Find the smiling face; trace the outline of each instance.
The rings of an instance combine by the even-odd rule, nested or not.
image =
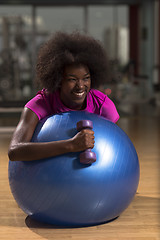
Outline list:
[[[85,100],[86,96],[89,91],[91,86],[91,82],[90,73],[88,67],[83,65],[69,65],[65,67],[64,72],[64,76],[62,82],[61,81],[60,97],[63,104],[72,109],[76,110],[80,110],[84,108],[85,106]]]

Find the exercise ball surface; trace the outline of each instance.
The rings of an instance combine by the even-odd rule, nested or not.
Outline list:
[[[88,166],[79,162],[79,158],[80,152],[76,153],[69,153],[54,157],[33,161],[9,161],[9,181],[11,190],[14,197],[21,209],[32,218],[42,222],[56,225],[71,226],[84,226],[95,225],[107,222],[119,216],[130,204],[137,190],[139,179],[139,165],[137,153],[131,141],[127,135],[122,129],[112,122],[94,114],[88,113],[84,111],[73,111],[54,115],[40,121],[38,124],[32,139],[33,142],[44,142],[68,139],[74,136],[77,132],[76,123],[81,120],[91,120],[93,123],[93,128],[95,135],[95,145],[92,151],[96,153],[97,161]]]

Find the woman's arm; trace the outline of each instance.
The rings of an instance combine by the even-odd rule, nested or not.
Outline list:
[[[37,116],[34,112],[27,108],[24,108],[21,118],[17,127],[13,135],[8,152],[9,159],[12,161],[27,161],[38,160],[63,154],[70,152],[77,152],[86,150],[88,148],[93,148],[94,146],[94,132],[91,130],[87,130],[85,129],[78,133],[72,138],[67,140],[48,142],[40,143],[30,142],[30,141],[32,137],[39,120]]]

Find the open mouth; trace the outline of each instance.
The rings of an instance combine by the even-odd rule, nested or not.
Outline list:
[[[83,97],[85,95],[85,91],[81,92],[73,92],[73,94],[77,97]]]

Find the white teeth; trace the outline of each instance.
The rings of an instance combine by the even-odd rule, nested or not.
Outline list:
[[[79,92],[74,92],[75,95],[79,96],[83,96],[84,94],[84,92],[78,93]]]

